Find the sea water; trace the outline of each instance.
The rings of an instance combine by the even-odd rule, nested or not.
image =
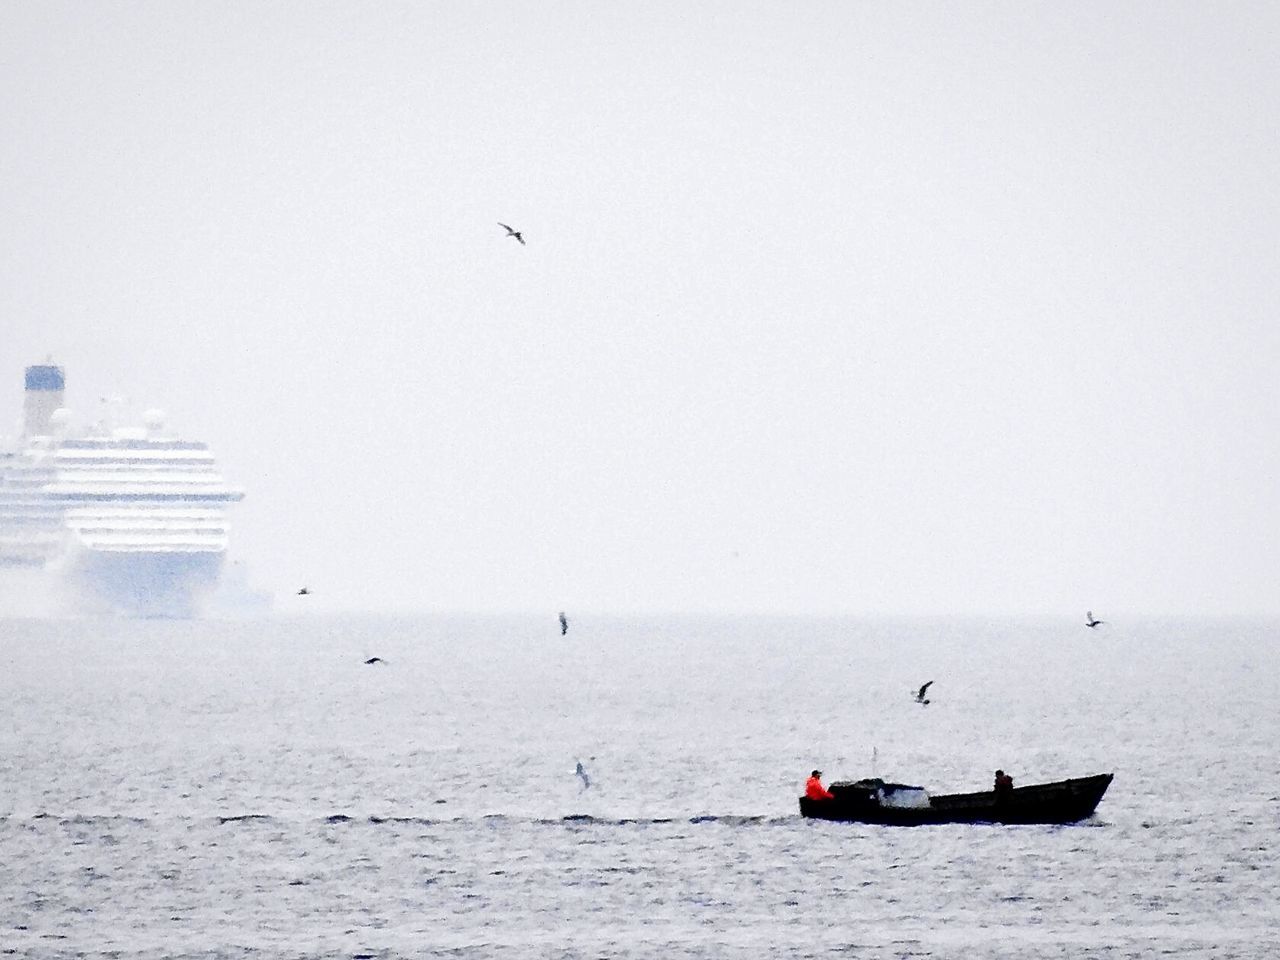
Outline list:
[[[574,614],[565,637],[553,611],[544,617],[296,618],[248,622],[0,621],[0,954],[25,958],[758,957],[1260,957],[1280,955],[1280,855],[1280,623],[1122,618],[1090,631],[1078,620],[617,619]],[[891,828],[801,820],[796,799],[814,766],[829,780],[875,775],[947,793],[987,788],[998,766],[1022,784],[1106,772],[1116,775],[1094,818],[1075,826]],[[914,690],[933,679],[928,707],[913,703]],[[581,761],[592,785],[573,774]]]

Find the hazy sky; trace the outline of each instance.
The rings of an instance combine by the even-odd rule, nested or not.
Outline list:
[[[247,491],[234,516],[233,553],[292,610],[294,588],[308,583],[314,608],[872,613],[1280,612],[1280,177],[1280,7],[1269,3],[288,3],[31,3],[0,4],[0,407],[5,435],[20,418],[22,367],[50,354],[67,369],[69,406],[89,417],[104,394],[166,409],[177,432],[212,443],[227,477]],[[525,231],[527,247],[505,237],[498,220]]]

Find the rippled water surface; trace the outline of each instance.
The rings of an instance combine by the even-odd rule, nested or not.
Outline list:
[[[1260,957],[1280,954],[1280,856],[1280,624],[1266,621],[1119,621],[1090,632],[1079,621],[575,620],[563,639],[553,614],[544,621],[449,618],[292,619],[248,623],[0,622],[0,953],[21,957],[822,957]],[[876,774],[945,792],[985,788],[999,765],[1021,784],[1114,770],[1116,779],[1093,820],[1073,827],[876,827],[808,822],[797,817],[795,796],[814,765],[834,780]],[[914,705],[909,691],[932,678],[932,705]],[[580,759],[593,780],[585,791],[572,771]]]

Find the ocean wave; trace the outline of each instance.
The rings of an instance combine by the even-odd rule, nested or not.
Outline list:
[[[274,823],[275,819],[272,815],[256,814],[247,814],[219,816],[218,819],[221,824],[240,823]]]
[[[727,814],[723,815],[703,814],[687,817],[658,817],[640,818],[624,817],[618,818],[584,814],[571,814],[555,819],[540,818],[532,822],[543,825],[558,824],[572,824],[614,826],[646,826],[680,824],[702,825],[751,826],[771,823],[796,822],[800,820],[799,816],[771,817],[764,815],[749,815]]]

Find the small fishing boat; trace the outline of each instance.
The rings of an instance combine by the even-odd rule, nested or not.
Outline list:
[[[799,798],[801,815],[808,818],[898,826],[962,823],[1035,824],[1059,824],[1076,822],[1091,816],[1113,779],[1113,773],[1018,787],[1006,790],[932,796],[923,788],[873,779],[833,783],[828,787],[835,799],[814,800],[804,796]]]

